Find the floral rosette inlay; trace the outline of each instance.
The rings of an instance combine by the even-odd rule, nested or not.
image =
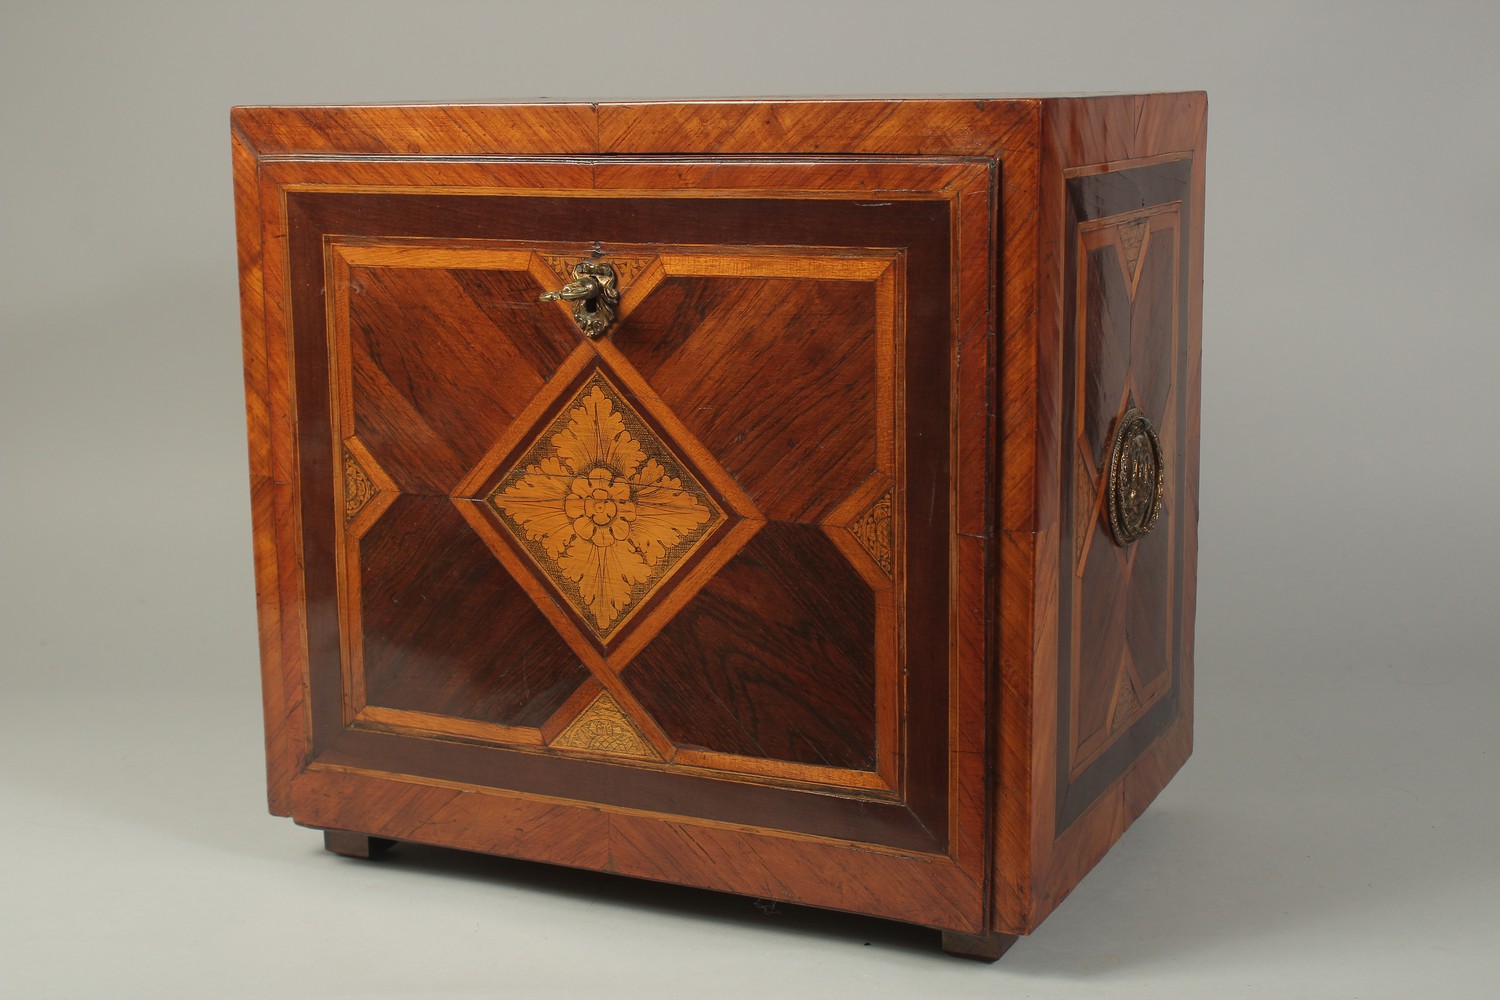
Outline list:
[[[489,496],[488,501],[593,630],[605,639],[623,620],[627,607],[644,599],[723,516],[704,491],[602,375],[595,375]]]

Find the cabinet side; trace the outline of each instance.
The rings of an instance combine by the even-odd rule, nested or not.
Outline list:
[[[259,205],[259,164],[256,152],[231,120],[231,144],[237,243],[255,583],[265,729],[267,738],[268,800],[272,814],[290,815],[290,775],[284,768],[285,755],[280,752],[279,739],[283,718],[282,624],[279,594],[279,565],[276,527],[277,485],[273,474],[270,435],[270,382],[266,336],[261,215]]]
[[[1104,855],[1186,761],[1192,743],[1193,631],[1196,579],[1203,204],[1206,97],[1200,93],[1049,100],[1042,109],[1040,161],[1036,500],[1031,709],[1030,836],[1030,905],[1021,930],[1033,929]]]
[[[1013,936],[1024,931],[1031,904],[1033,669],[1038,603],[1052,585],[1037,576],[1036,549],[1038,460],[1046,454],[1039,433],[1039,365],[1037,313],[1041,244],[1039,238],[1040,102],[1030,104],[1025,122],[1009,132],[998,151],[1000,198],[996,242],[997,356],[995,403],[999,459],[993,467],[995,560],[992,594],[994,623],[992,672],[997,681],[991,698],[994,772],[991,792],[993,865],[990,929]]]

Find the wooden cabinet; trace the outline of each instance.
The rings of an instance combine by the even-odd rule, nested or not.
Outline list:
[[[232,121],[271,811],[328,831],[329,849],[358,855],[387,840],[440,844],[889,917],[942,929],[948,950],[989,958],[1038,924],[1165,784],[1190,752],[1204,98],[1190,94],[1103,98],[239,108]]]

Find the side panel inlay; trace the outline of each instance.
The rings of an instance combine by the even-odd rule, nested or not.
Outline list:
[[[1179,606],[1184,521],[1181,512],[1186,393],[1178,389],[1185,363],[1189,203],[1190,159],[1075,177],[1068,181],[1070,214],[1064,362],[1062,496],[1071,502],[1062,519],[1059,619],[1060,663],[1057,830],[1064,830],[1176,718],[1181,627],[1170,609]],[[1155,427],[1161,448],[1131,468],[1152,480],[1125,490],[1116,439],[1138,424]],[[1159,520],[1155,505],[1157,475],[1161,483]],[[1134,510],[1130,527],[1120,520]]]

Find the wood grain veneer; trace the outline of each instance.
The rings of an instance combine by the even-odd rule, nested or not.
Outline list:
[[[1190,753],[1198,473],[1205,101],[1201,93],[1111,97],[821,100],[235,108],[231,123],[270,810],[326,831],[328,850],[368,858],[394,840],[433,843],[890,917],[942,929],[945,950],[990,961],[1039,924],[1158,793]],[[1154,425],[1163,483],[1162,514],[1151,533],[1125,547],[1110,533],[1108,464],[1127,408]],[[540,302],[585,258],[611,263],[619,285],[618,319],[600,338],[583,336],[567,302]]]

